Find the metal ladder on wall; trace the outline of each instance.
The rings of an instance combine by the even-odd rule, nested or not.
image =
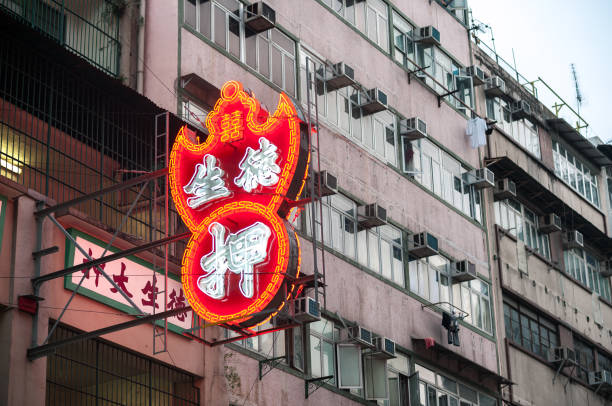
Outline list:
[[[309,134],[309,141],[310,161],[308,177],[309,181],[307,185],[311,199],[311,213],[310,218],[312,234],[313,248],[313,255],[314,297],[320,308],[325,309],[326,305],[325,276],[325,258],[323,225],[322,221],[323,209],[321,195],[321,182],[320,171],[320,154],[319,131],[318,108],[318,100],[316,92],[317,84],[316,70],[317,66],[316,62],[307,56],[306,59],[306,77],[307,83],[306,100],[307,104],[306,113],[306,118]],[[321,241],[317,244],[317,226],[318,228]],[[319,265],[319,256],[320,258],[320,268]],[[314,214],[318,212],[318,216]]]
[[[168,173],[166,175],[153,181],[151,212],[151,240],[169,237],[169,196]],[[169,112],[156,115],[155,120],[155,137],[153,170],[168,168],[169,140]],[[153,314],[155,314],[158,306],[158,295],[163,299],[163,303],[159,308],[159,312],[166,312],[168,300],[168,245],[163,245],[163,264],[159,264],[162,271],[162,285],[160,290],[157,279],[158,271],[157,263],[158,257],[156,252],[153,257],[153,276],[151,281],[153,292]],[[167,351],[168,318],[164,318],[158,321],[164,325],[153,324],[153,354],[159,354]]]

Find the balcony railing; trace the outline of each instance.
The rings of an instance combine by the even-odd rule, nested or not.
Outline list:
[[[119,70],[120,45],[119,38],[119,24],[122,7],[120,1],[100,0],[0,0],[0,10],[7,11],[14,17],[58,42],[71,51],[82,57],[101,70],[113,76],[118,76]]]

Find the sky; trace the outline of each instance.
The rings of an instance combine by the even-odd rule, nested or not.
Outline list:
[[[515,0],[511,1],[487,0],[468,0],[474,19],[491,26],[494,37],[497,54],[508,62],[513,63],[513,48],[518,72],[530,80],[536,80],[539,76],[576,111],[576,93],[570,66],[574,62],[583,99],[580,111],[581,116],[589,123],[587,137],[598,136],[605,142],[612,141],[612,0]],[[485,33],[478,32],[478,36],[491,45],[491,32],[487,29]]]

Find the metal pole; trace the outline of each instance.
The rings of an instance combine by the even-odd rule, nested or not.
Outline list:
[[[191,310],[190,305],[182,308],[176,308],[165,312],[149,315],[122,323],[113,325],[89,332],[80,334],[48,344],[43,345],[30,348],[27,351],[27,358],[31,361],[44,356],[54,351],[58,348],[68,344],[91,338],[93,338],[139,325],[155,321],[162,318],[172,317],[180,313],[186,312]]]

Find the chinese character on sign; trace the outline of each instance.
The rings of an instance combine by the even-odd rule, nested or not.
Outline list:
[[[239,176],[234,179],[235,184],[243,189],[248,193],[255,189],[258,185],[267,186],[275,185],[279,179],[280,167],[275,163],[278,158],[277,147],[264,137],[260,137],[259,140],[260,149],[256,150],[248,147],[245,155],[239,166],[242,171]]]
[[[104,270],[106,264],[102,264],[98,266],[86,269],[85,269],[81,271],[85,274],[85,278],[89,280],[89,273],[92,268],[95,274],[95,286],[98,287],[99,277],[101,273],[101,272],[98,268]],[[88,253],[89,257],[93,258],[92,256],[93,254],[91,249],[88,249]],[[91,262],[87,259],[87,258],[83,258],[83,263]]]
[[[223,116],[220,122],[222,130],[220,134],[220,142],[231,142],[240,140],[243,138],[243,134],[242,111],[234,111],[234,112],[227,114]]]
[[[263,261],[267,255],[266,247],[272,231],[263,223],[257,222],[235,234],[231,234],[225,239],[226,230],[224,226],[215,222],[209,226],[209,232],[214,239],[212,252],[202,257],[200,263],[207,275],[199,277],[198,286],[205,294],[215,299],[221,299],[226,295],[225,282],[225,275],[228,270],[241,276],[239,288],[244,297],[250,298],[254,295],[253,272],[253,266]]]
[[[128,277],[124,275],[124,273],[126,269],[126,265],[122,262],[121,263],[121,268],[120,273],[119,275],[115,274],[112,275],[113,280],[122,291],[126,293],[128,297],[132,298],[133,296],[127,289],[127,288],[124,283],[127,283],[129,279]],[[113,287],[114,288],[110,288],[110,291],[114,293],[115,293],[119,292]]]
[[[142,299],[142,306],[151,306],[155,305],[156,310],[160,306],[155,302],[155,297],[158,293],[158,289],[156,286],[156,277],[154,274],[153,279],[153,283],[149,280],[141,291],[147,295],[148,300]]]
[[[179,296],[176,295],[176,289],[173,289],[171,293],[168,295],[171,300],[168,302],[167,307],[168,310],[182,308],[186,307],[185,302],[185,298],[182,289],[179,288]],[[184,321],[187,315],[187,312],[183,312],[176,315],[177,319],[180,321]]]
[[[193,176],[187,185],[183,188],[186,194],[194,196],[188,198],[186,202],[189,207],[193,209],[197,208],[207,202],[220,197],[228,196],[230,193],[226,187],[222,177],[225,173],[222,169],[216,166],[216,158],[212,155],[204,155],[203,164],[197,164]]]

